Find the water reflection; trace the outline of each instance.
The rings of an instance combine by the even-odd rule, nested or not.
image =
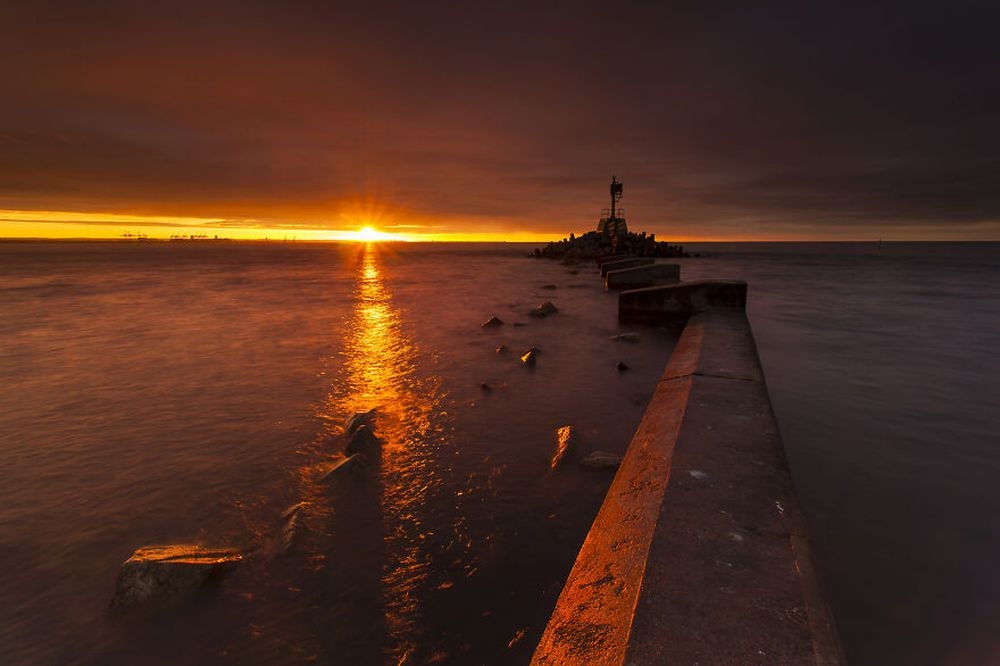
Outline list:
[[[377,412],[376,432],[382,441],[381,452],[371,471],[380,477],[381,494],[379,498],[384,556],[381,579],[385,621],[393,658],[400,662],[416,652],[421,626],[421,607],[434,574],[435,526],[430,523],[432,498],[442,490],[442,451],[447,442],[448,415],[442,408],[441,379],[420,369],[418,348],[404,331],[404,322],[383,276],[379,246],[368,243],[360,260],[353,316],[344,342],[344,385],[332,402],[333,412],[345,415],[374,408]]]

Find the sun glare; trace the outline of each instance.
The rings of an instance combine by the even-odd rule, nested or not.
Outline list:
[[[371,226],[366,226],[353,233],[353,239],[359,242],[371,242],[393,240],[398,238],[396,235],[379,231]]]

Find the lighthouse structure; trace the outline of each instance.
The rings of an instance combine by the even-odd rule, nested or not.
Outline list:
[[[619,238],[626,236],[628,232],[623,209],[619,206],[623,193],[623,184],[613,175],[610,188],[611,207],[602,211],[601,216],[597,229],[598,233],[610,238],[613,254],[617,252]]]

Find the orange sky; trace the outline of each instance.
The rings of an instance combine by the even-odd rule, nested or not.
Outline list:
[[[18,0],[0,5],[0,237],[113,237],[135,232],[158,238],[191,233],[234,238],[341,239],[366,224],[407,239],[544,241],[595,228],[613,172],[625,183],[624,205],[629,226],[668,240],[1000,239],[1000,126],[999,52],[987,20],[924,3],[846,6],[781,3],[768,7],[711,0],[691,6],[668,3],[474,3],[460,9],[440,2],[290,3],[217,1],[161,3]]]

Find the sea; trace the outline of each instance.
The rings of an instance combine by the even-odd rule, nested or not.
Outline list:
[[[676,326],[618,325],[616,295],[605,291],[594,266],[529,258],[529,243],[0,242],[0,664],[527,664],[614,472],[578,465],[589,451],[624,452],[680,333]],[[749,285],[748,312],[825,589],[850,664],[1000,664],[1000,273],[1000,243],[870,243],[707,243],[686,246],[693,256],[680,260],[683,279],[745,279]],[[180,543],[236,548],[247,555],[237,569],[190,599],[131,609],[111,608],[118,570],[136,548]],[[373,408],[377,441],[360,473],[324,475],[345,451],[347,418]],[[569,424],[577,435],[574,457],[553,470],[557,428]],[[546,318],[529,314],[547,300],[559,310]],[[535,364],[519,360],[534,347]],[[505,324],[482,327],[494,315]]]

